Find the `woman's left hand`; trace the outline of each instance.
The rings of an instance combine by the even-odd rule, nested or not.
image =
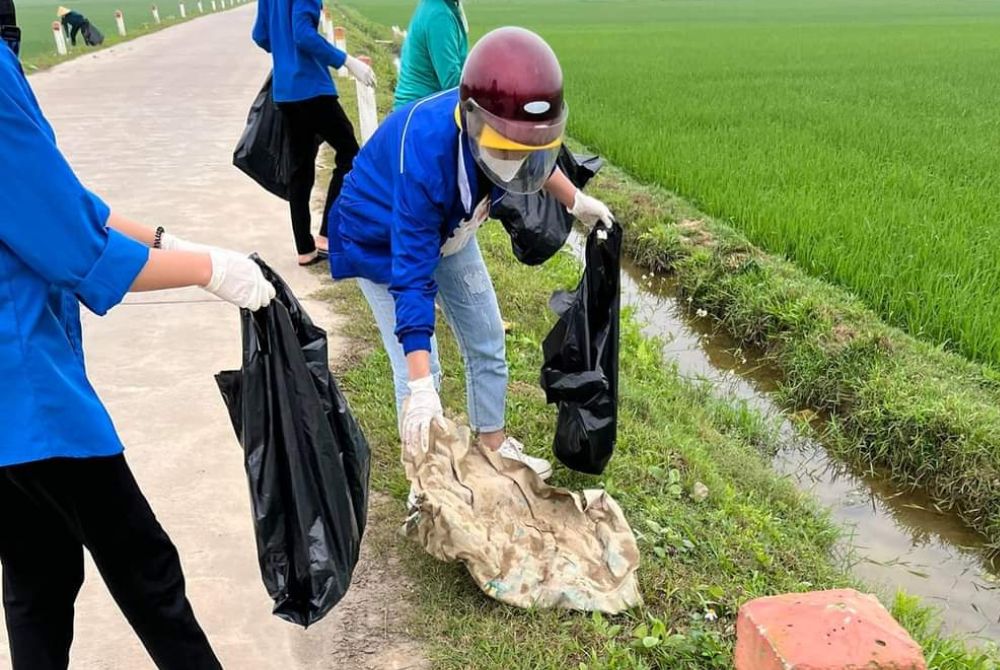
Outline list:
[[[251,259],[227,250],[213,249],[209,254],[211,259],[212,267],[211,279],[204,289],[216,296],[243,309],[256,311],[268,305],[275,296],[276,292],[274,287],[264,276],[259,265]]]

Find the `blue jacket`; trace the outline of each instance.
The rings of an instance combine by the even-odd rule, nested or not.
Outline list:
[[[85,375],[77,300],[101,315],[121,300],[148,259],[148,248],[104,226],[110,213],[108,207],[80,184],[55,144],[53,131],[43,116],[15,57],[9,49],[0,45],[0,381],[0,467],[58,457],[111,456],[123,450],[111,420]]]
[[[257,16],[252,35],[256,44],[272,55],[273,69],[273,97],[276,102],[294,102],[325,95],[338,95],[329,68],[339,68],[345,63],[347,54],[332,45],[317,32],[321,9],[321,0],[258,0]]]
[[[463,220],[470,219],[477,204],[486,196],[495,204],[504,193],[498,189],[480,192],[483,181],[471,153],[467,134],[458,126],[455,114],[459,99],[455,88],[400,108],[388,116],[358,154],[329,216],[330,267],[334,279],[361,277],[380,284],[388,284],[396,305],[396,334],[406,352],[429,349],[435,323],[434,303],[438,288],[433,277],[441,256],[441,247]]]

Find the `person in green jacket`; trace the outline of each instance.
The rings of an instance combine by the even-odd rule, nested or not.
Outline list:
[[[394,108],[398,108],[421,98],[458,86],[465,61],[468,54],[468,25],[460,0],[420,0],[411,20],[402,49],[400,71],[394,99]]]

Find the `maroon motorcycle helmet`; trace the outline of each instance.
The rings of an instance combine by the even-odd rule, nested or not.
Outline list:
[[[557,57],[547,43],[535,33],[522,28],[504,27],[490,32],[477,42],[470,52],[463,70],[460,87],[461,120],[470,137],[473,156],[490,180],[498,186],[512,193],[533,193],[540,189],[553,171],[562,142],[568,111],[563,98],[563,76]]]

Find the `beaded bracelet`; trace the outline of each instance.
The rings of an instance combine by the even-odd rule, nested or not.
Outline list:
[[[156,228],[155,232],[154,237],[152,248],[157,249],[161,249],[162,237],[165,231],[165,229],[161,226]]]

